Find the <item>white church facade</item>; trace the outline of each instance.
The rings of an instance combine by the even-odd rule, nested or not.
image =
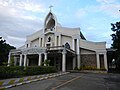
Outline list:
[[[13,50],[9,51],[8,66],[10,65],[11,56],[15,57],[14,58],[14,65],[25,66],[40,66],[45,65],[42,63],[46,60],[50,60],[50,65],[55,66],[56,66],[57,69],[64,72],[67,70],[72,70],[76,67],[79,68],[82,66],[90,66],[95,67],[99,69],[101,68],[105,68],[107,71],[107,59],[106,52],[107,54],[106,47],[106,42],[91,42],[86,40],[81,31],[80,28],[70,28],[64,27],[59,24],[55,15],[54,15],[51,10],[47,15],[44,21],[44,28],[36,32],[31,35],[27,36],[25,44],[23,47]]]

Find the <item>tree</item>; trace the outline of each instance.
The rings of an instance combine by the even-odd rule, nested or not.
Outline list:
[[[6,63],[8,59],[8,55],[10,50],[12,49],[16,49],[15,48],[14,46],[10,46],[10,45],[6,43],[6,40],[3,40],[1,36],[0,38],[0,66],[4,64],[2,63]]]
[[[114,32],[111,36],[112,36],[112,41],[113,41],[111,49],[112,48],[117,49],[116,52],[115,56],[116,62],[117,69],[118,67],[120,70],[120,22],[116,22],[115,24],[111,24],[112,26],[111,30]]]

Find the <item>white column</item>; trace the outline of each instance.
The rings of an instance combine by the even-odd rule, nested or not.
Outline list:
[[[17,64],[17,58],[18,57],[14,56],[14,66],[18,65]]]
[[[75,50],[75,39],[72,39],[72,49]]]
[[[79,39],[77,39],[77,54],[80,54],[80,48],[79,50],[80,46],[79,43],[80,43]]]
[[[11,53],[9,53],[8,58],[8,65],[6,66],[10,66],[11,58]]]
[[[73,60],[73,71],[76,66],[76,59],[74,55]]]
[[[105,52],[104,57],[104,66],[106,70],[108,70],[107,63],[107,56]]]
[[[24,68],[26,66],[27,60],[27,56],[28,55],[24,54]]]
[[[41,38],[39,36],[39,47],[41,47]]]
[[[27,57],[27,66],[29,66],[29,59]]]
[[[100,64],[99,55],[100,54],[96,53],[97,65],[97,69],[100,69]]]
[[[79,44],[80,42],[78,38],[77,40],[77,67],[79,70],[80,66],[80,48]]]
[[[31,44],[29,41],[28,47],[30,47],[30,43]]]
[[[77,54],[77,67],[79,70],[80,66],[80,54]]]
[[[47,60],[47,53],[44,53],[44,61]],[[46,66],[46,64],[43,65]]]
[[[59,46],[61,46],[61,41],[62,37],[61,39],[61,33],[59,36]]]
[[[22,66],[22,54],[20,54],[20,61],[19,66]]]
[[[63,51],[62,54],[62,72],[66,72],[66,51]]]
[[[41,66],[42,60],[41,54],[39,54],[38,66]]]
[[[57,36],[55,34],[55,39],[54,46],[57,46]]]
[[[44,36],[42,39],[42,47],[44,47]]]

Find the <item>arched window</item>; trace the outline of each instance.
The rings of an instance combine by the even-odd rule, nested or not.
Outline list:
[[[69,43],[67,43],[65,44],[65,48],[71,49],[70,48],[70,47]]]

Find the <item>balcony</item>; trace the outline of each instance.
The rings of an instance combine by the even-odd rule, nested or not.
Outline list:
[[[54,33],[55,29],[53,28],[49,29],[45,29],[45,34]]]

